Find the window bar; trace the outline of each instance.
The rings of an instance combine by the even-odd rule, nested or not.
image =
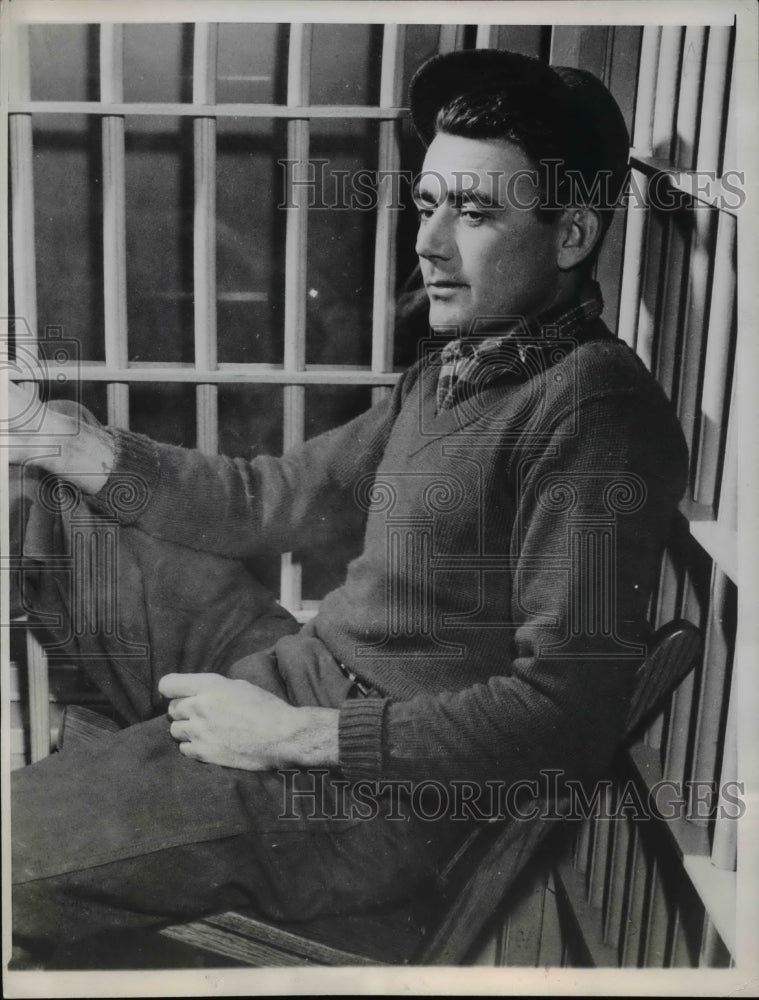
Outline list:
[[[581,822],[575,838],[574,853],[573,863],[575,870],[584,875],[587,871],[590,852],[591,838],[591,823],[589,818],[585,817]]]
[[[194,327],[195,367],[208,372],[217,368],[216,253],[216,118],[203,116],[193,120],[194,146]],[[196,23],[194,28],[192,104],[206,105],[215,103],[218,29],[216,24]],[[214,384],[200,384],[196,389],[197,448],[208,455],[218,452],[218,387]]]
[[[673,400],[676,390],[676,378],[682,327],[682,295],[686,272],[687,235],[680,217],[675,213],[665,213],[666,240],[663,252],[662,291],[659,328],[660,336],[656,351],[654,374],[668,396]]]
[[[729,382],[728,363],[730,352],[730,342],[735,325],[736,265],[736,218],[728,213],[720,213],[719,217],[704,369],[704,378],[700,407],[700,420],[701,428],[693,499],[700,504],[715,506],[717,481],[721,453],[727,390]]]
[[[667,160],[671,157],[674,133],[680,65],[682,52],[683,29],[679,27],[664,27],[661,32],[652,133],[652,156]]]
[[[289,195],[286,219],[284,348],[284,367],[287,372],[302,371],[305,367],[306,341],[306,270],[308,206],[307,189],[309,150],[309,122],[305,119],[291,119],[288,123],[288,158],[293,164],[293,188]],[[311,59],[312,25],[292,24],[290,31],[288,63],[287,102],[291,108],[308,104]],[[284,388],[284,412],[283,443],[285,451],[302,443],[304,436],[305,414],[305,386],[289,385]],[[281,584],[281,601],[293,613],[301,607],[301,565],[293,560],[291,552],[282,555]]]
[[[660,570],[659,583],[656,605],[656,616],[654,625],[657,629],[675,618],[677,605],[678,583],[677,573],[670,552],[665,550]],[[644,736],[644,743],[657,749],[661,749],[664,724],[664,711],[662,711],[646,730]]]
[[[726,103],[730,70],[730,48],[732,31],[731,27],[711,26],[709,30],[698,145],[696,166],[699,171],[719,171],[720,148],[723,137],[726,118]]]
[[[737,530],[737,468],[738,462],[737,429],[738,425],[736,395],[737,389],[736,385],[737,379],[734,379],[728,421],[724,468],[722,475],[718,511],[718,522],[721,529],[734,535]]]
[[[726,676],[730,654],[723,623],[728,617],[729,579],[714,563],[711,578],[709,613],[706,627],[704,660],[701,687],[695,725],[693,757],[690,778],[696,782],[712,782],[717,780],[717,758],[723,734],[721,730],[722,710],[726,693]],[[706,806],[699,803],[696,787],[692,787],[689,805],[689,820],[698,826],[708,826],[709,819],[704,814]]]
[[[39,358],[38,349],[34,208],[32,114],[11,115],[9,122],[11,159],[13,262],[14,294],[14,311],[17,318],[16,337],[23,336],[25,351],[30,362]],[[50,749],[50,716],[48,668],[43,648],[28,629],[26,635],[26,651],[29,709],[30,755],[32,763],[49,755]],[[16,97],[28,100],[30,95],[29,41],[27,27],[19,24],[16,28],[13,78],[11,83]],[[27,329],[21,332],[24,321]]]
[[[656,90],[657,70],[662,29],[646,25],[643,30],[637,83],[638,87],[635,110],[633,137],[633,147],[641,155],[650,155],[653,146],[652,135]]]
[[[676,165],[682,169],[694,170],[701,101],[701,87],[706,49],[707,28],[697,26],[688,26],[685,31],[684,46],[684,58],[682,59],[676,125],[674,160]]]
[[[619,306],[618,337],[634,350],[637,336],[637,324],[641,299],[641,291],[647,223],[650,210],[647,197],[648,179],[642,172],[632,169],[632,179],[640,191],[645,204],[637,204],[635,199],[631,199],[627,212],[624,246],[623,275]]]
[[[668,716],[667,735],[663,765],[663,777],[678,782],[683,782],[686,776],[685,772],[688,747],[690,739],[695,691],[695,677],[693,671],[687,675],[674,692]],[[700,612],[697,593],[689,572],[686,571],[684,593],[681,609],[681,616],[700,627]]]
[[[443,24],[440,28],[438,50],[438,54],[445,54],[463,48],[465,25]]]
[[[103,281],[105,356],[106,365],[112,369],[126,369],[128,365],[126,278],[125,183],[125,156],[124,117],[119,115],[104,115],[102,120],[103,196]],[[121,25],[101,24],[99,37],[100,53],[100,96],[102,102],[115,103],[123,101],[123,29]],[[107,411],[108,423],[125,428],[129,426],[129,386],[122,382],[114,382],[107,385]]]
[[[379,123],[379,167],[378,202],[375,243],[372,331],[372,372],[387,372],[392,370],[393,350],[396,247],[397,227],[397,208],[393,206],[397,190],[396,180],[400,166],[399,133],[400,122],[390,120]],[[379,103],[383,108],[402,104],[402,66],[405,38],[405,27],[397,25],[384,25]],[[375,403],[391,391],[385,387],[374,387],[371,397]]]
[[[27,352],[37,358],[38,346],[34,207],[32,114],[11,114],[9,122],[11,159],[10,166],[12,194],[12,234],[14,309],[17,319],[16,336],[22,334],[21,325],[25,322],[28,329],[24,337]],[[14,72],[11,85],[16,96],[22,100],[28,100],[30,95],[29,51],[28,27],[19,24],[15,29],[16,34],[13,58]]]
[[[498,44],[498,25],[481,24],[477,26],[475,48],[495,48]]]
[[[702,367],[708,302],[716,237],[717,209],[701,208],[692,212],[692,230],[690,264],[686,305],[679,390],[677,404],[678,416],[690,451],[692,468],[694,466],[698,446],[696,438],[698,432],[697,415],[700,371]]]
[[[737,820],[735,816],[735,806],[726,802],[723,794],[728,782],[735,782],[737,778],[737,681],[738,670],[734,668],[731,681],[720,781],[720,790],[712,844],[711,859],[716,868],[731,871],[736,871],[737,853]]]
[[[661,299],[660,289],[661,285],[660,281],[664,235],[663,222],[660,215],[651,209],[647,209],[646,243],[643,260],[640,301],[639,305],[635,348],[638,355],[649,370],[653,370],[655,341],[660,328],[657,322]],[[633,208],[634,213],[640,209]]]

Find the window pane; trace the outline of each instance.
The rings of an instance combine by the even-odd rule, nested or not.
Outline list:
[[[123,37],[124,63],[124,100],[128,102],[185,102],[192,100],[193,25],[188,24],[156,24],[143,25],[125,25]]]
[[[282,451],[283,413],[283,394],[281,385],[224,384],[219,386],[218,397],[219,419],[219,453],[232,457],[251,459],[259,454],[280,455]]]
[[[315,105],[334,104],[377,105],[379,98],[380,70],[382,42],[382,26],[362,24],[316,24],[313,29],[313,40],[311,58],[310,102]]]
[[[46,25],[29,25],[30,91],[32,100],[94,101],[99,99],[99,49],[98,27],[94,25]]]
[[[274,24],[219,24],[218,30],[217,85],[217,102],[222,103],[283,103],[286,98],[287,48],[290,26]]]
[[[219,361],[283,363],[283,303],[285,211],[278,207],[283,200],[283,175],[277,161],[286,157],[286,142],[283,124],[262,119],[219,118],[217,128],[217,311]]]
[[[53,381],[48,383],[43,395],[47,399],[62,399],[73,400],[85,406],[97,420],[104,424],[108,423],[107,408],[107,385],[103,382],[83,382],[67,381],[63,383]]]
[[[371,391],[369,387],[355,386],[315,386],[306,388],[306,436],[311,437],[333,427],[342,425],[371,406]],[[360,540],[346,538],[322,547],[315,547],[307,553],[294,553],[294,558],[302,563],[302,596],[304,600],[319,600],[342,582],[348,562],[360,553]]]
[[[369,364],[371,360],[371,327],[376,219],[376,177],[378,150],[378,133],[374,122],[340,120],[316,120],[312,123],[310,151],[315,181],[313,196],[309,193],[307,285],[307,362],[317,364]]]
[[[196,443],[196,399],[195,386],[176,382],[136,383],[130,387],[130,428],[162,442],[194,448]]]
[[[129,351],[130,360],[192,362],[194,358],[193,309],[193,180],[192,121],[166,117],[141,116],[127,119],[126,140],[126,220]]]
[[[34,118],[34,138],[35,231],[38,304],[38,327],[41,332],[49,325],[62,327],[62,337],[76,339],[80,345],[80,357],[84,360],[104,360],[102,282],[102,235],[101,166],[102,146],[100,120],[92,116],[40,115]]]

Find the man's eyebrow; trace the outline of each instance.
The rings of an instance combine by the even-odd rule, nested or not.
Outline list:
[[[499,208],[503,206],[497,197],[483,190],[467,188],[463,191],[447,191],[447,200],[456,208],[473,202],[483,208]],[[431,191],[423,188],[420,184],[416,184],[412,190],[412,197],[415,202],[421,202],[425,204],[437,205],[439,200]]]

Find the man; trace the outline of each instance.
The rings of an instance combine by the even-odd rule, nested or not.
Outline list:
[[[618,107],[595,78],[506,52],[478,51],[449,54],[426,63],[412,82],[411,115],[428,151],[415,193],[420,219],[417,247],[434,336],[388,398],[347,425],[312,440],[280,459],[226,460],[154,443],[135,434],[86,424],[74,435],[68,414],[48,412],[45,430],[64,442],[57,457],[34,458],[34,435],[18,434],[14,460],[32,462],[82,489],[90,507],[148,546],[173,546],[185,562],[222,559],[229,566],[340,537],[361,538],[363,549],[311,623],[262,650],[228,642],[211,667],[190,650],[135,677],[121,664],[125,701],[147,720],[163,696],[169,711],[91,746],[74,746],[17,774],[14,792],[14,929],[20,942],[39,951],[108,928],[142,926],[245,904],[284,919],[364,908],[401,896],[432,875],[465,829],[455,807],[428,822],[413,789],[434,781],[438,789],[498,787],[501,796],[548,769],[588,781],[604,772],[621,734],[633,676],[643,648],[647,605],[671,515],[684,487],[687,455],[680,430],[663,393],[630,350],[615,340],[598,317],[603,305],[589,272],[624,181],[628,138]],[[130,622],[149,605],[138,592],[119,611]],[[375,809],[357,794],[361,781],[376,783]],[[326,771],[314,817],[313,770]],[[394,805],[405,821],[392,820],[387,793],[401,788]],[[124,482],[136,487],[130,504],[119,500]]]

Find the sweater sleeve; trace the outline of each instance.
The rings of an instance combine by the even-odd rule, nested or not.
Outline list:
[[[592,399],[583,404],[573,433],[570,417],[555,427],[552,440],[523,450],[520,461],[503,480],[516,481],[517,514],[513,531],[510,593],[503,592],[511,623],[511,642],[495,639],[493,672],[490,681],[455,691],[397,702],[388,699],[345,703],[340,718],[340,760],[349,778],[483,782],[535,780],[544,769],[561,769],[566,777],[588,779],[603,774],[621,738],[634,675],[647,634],[646,609],[674,509],[684,487],[688,454],[674,418],[664,429],[638,400],[613,394]]]
[[[91,502],[100,511],[117,517],[122,524],[134,524],[150,535],[202,551],[237,558],[250,558],[328,542],[332,538],[360,531],[365,515],[353,497],[354,484],[379,463],[395,417],[414,375],[410,371],[387,398],[347,424],[313,438],[280,458],[263,455],[250,460],[204,455],[198,451],[158,443],[144,436],[115,428],[109,430],[115,441],[115,466],[107,482]]]

